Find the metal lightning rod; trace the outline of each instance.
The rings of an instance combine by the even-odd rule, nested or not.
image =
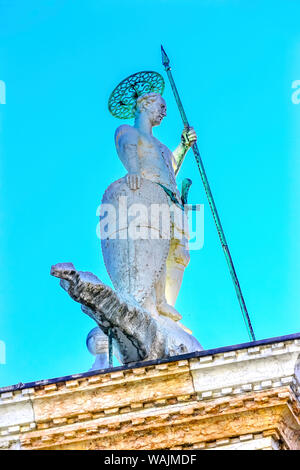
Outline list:
[[[240,306],[246,326],[249,336],[252,341],[255,341],[255,336],[245,302],[237,276],[225,236],[217,210],[209,184],[204,167],[197,144],[198,143],[193,143],[192,148],[200,174],[202,180],[209,204],[217,230],[222,247],[229,269],[230,273],[236,292]],[[176,86],[171,72],[170,61],[162,45],[161,47],[162,57],[162,63],[167,73],[175,99],[185,128],[189,129],[189,123],[186,115]],[[178,164],[175,174],[177,174],[183,161],[183,158]]]

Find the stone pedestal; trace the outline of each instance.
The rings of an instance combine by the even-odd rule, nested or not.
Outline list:
[[[173,357],[168,360],[152,361],[54,379],[8,387],[0,389],[0,448],[15,449],[172,449],[192,450],[197,449],[241,449],[300,450],[300,334]]]

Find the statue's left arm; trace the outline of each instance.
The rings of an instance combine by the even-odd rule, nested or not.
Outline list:
[[[186,129],[186,127],[183,131],[181,135],[181,141],[177,148],[173,151],[173,166],[175,173],[177,169],[179,167],[180,167],[189,149],[197,140],[197,136],[195,131],[193,127]]]

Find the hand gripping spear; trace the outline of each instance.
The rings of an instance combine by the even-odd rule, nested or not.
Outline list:
[[[209,184],[204,167],[197,144],[198,143],[193,143],[192,148],[200,174],[204,187],[208,201],[213,217],[222,247],[229,269],[230,273],[236,292],[240,306],[247,329],[249,336],[252,341],[255,341],[255,337],[251,322],[240,286],[225,236],[217,210]],[[183,122],[185,128],[188,129],[189,125],[180,97],[171,72],[170,61],[162,45],[161,47],[162,57],[162,63],[167,73],[175,99]],[[177,174],[183,161],[182,159],[178,164],[175,174]]]

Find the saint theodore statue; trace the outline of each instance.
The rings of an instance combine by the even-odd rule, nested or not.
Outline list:
[[[160,94],[151,92],[139,97],[134,108],[135,121],[134,126],[124,125],[117,128],[115,135],[115,142],[118,155],[128,172],[126,182],[131,191],[139,190],[140,201],[144,202],[142,181],[145,179],[154,183],[150,189],[155,194],[154,205],[157,199],[157,192],[161,193],[162,204],[166,198],[171,207],[170,218],[170,241],[168,245],[161,243],[161,249],[164,254],[161,267],[150,262],[155,258],[159,249],[158,244],[153,243],[153,253],[148,243],[150,260],[147,266],[147,274],[149,282],[156,279],[152,290],[144,300],[143,304],[154,316],[161,314],[176,320],[181,319],[181,315],[176,311],[174,307],[181,284],[184,270],[189,261],[187,224],[180,223],[180,217],[177,217],[177,227],[174,227],[174,217],[180,209],[182,202],[176,183],[174,171],[177,165],[177,161],[181,161],[189,148],[197,138],[193,127],[188,131],[183,130],[182,141],[173,153],[152,134],[153,127],[158,126],[166,115],[167,110],[165,101]],[[145,254],[143,245],[143,251],[136,249],[135,253],[141,254],[141,259],[136,258],[133,268],[136,272],[131,276],[139,277],[138,271],[143,271],[145,267],[144,259]],[[142,287],[144,295],[147,288],[148,282]],[[133,244],[139,244],[140,240],[134,240]],[[139,295],[133,291],[134,296]]]
[[[114,116],[121,118],[134,118],[134,126],[123,124],[115,131],[115,142],[117,153],[127,172],[126,176],[112,183],[106,190],[102,200],[101,223],[101,242],[104,261],[115,290],[105,285],[91,273],[78,272],[70,262],[52,266],[52,274],[62,279],[61,284],[75,300],[81,303],[83,311],[95,319],[100,328],[98,337],[111,331],[119,360],[125,363],[141,360],[161,358],[202,349],[201,345],[179,321],[182,317],[174,306],[181,286],[184,270],[189,263],[188,232],[184,202],[177,188],[175,176],[176,169],[197,137],[193,128],[184,129],[179,146],[172,152],[153,135],[152,129],[160,124],[166,115],[166,103],[161,95],[164,88],[163,78],[155,72],[140,72],[129,77],[118,85],[111,95],[108,107]],[[133,234],[130,225],[132,217],[138,214],[138,232]],[[163,228],[161,224],[160,211],[163,207]]]

